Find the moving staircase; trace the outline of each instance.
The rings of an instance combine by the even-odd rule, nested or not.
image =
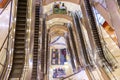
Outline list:
[[[81,25],[79,21],[80,21],[80,20],[77,13],[75,14],[74,15],[76,27],[76,29],[78,33],[78,37],[79,37],[82,50],[84,58],[85,61],[87,65],[90,65],[91,64],[89,58],[86,48],[86,47],[83,35]]]
[[[12,78],[16,78],[20,79],[22,76],[24,66],[25,60],[25,42],[26,38],[25,40],[26,34],[26,20],[27,6],[27,0],[18,0],[17,13],[16,23],[15,36],[14,47],[13,60],[11,72],[10,71],[9,79]]]
[[[107,59],[106,59],[103,49],[102,44],[100,40],[99,31],[98,33],[97,27],[93,14],[92,8],[90,4],[90,1],[88,0],[84,0],[85,4],[85,5],[89,19],[92,31],[95,43],[97,47],[99,57],[101,58],[103,62],[107,63],[107,65],[111,66],[111,65]]]
[[[35,12],[36,10],[35,17],[35,21],[34,34],[34,50],[33,54],[34,52],[33,57],[33,65],[32,76],[32,80],[37,80],[37,69],[38,55],[38,48],[39,34],[39,17],[40,9],[39,11],[40,7],[38,6],[36,6]]]
[[[78,54],[77,47],[76,47],[74,35],[72,29],[71,25],[69,26],[68,27],[71,39],[71,41],[72,43],[75,56],[77,65],[81,66],[80,65],[79,56]]]
[[[70,56],[71,63],[72,65],[73,71],[76,69],[73,57],[74,56],[73,53],[70,43],[68,36],[66,36],[66,40],[67,46]]]

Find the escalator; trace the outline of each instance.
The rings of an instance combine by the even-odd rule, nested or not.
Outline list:
[[[78,16],[78,14],[74,14],[74,20],[75,18],[74,22],[76,25],[75,24],[76,30],[77,31],[80,41],[80,43],[82,51],[86,65],[91,65],[91,63],[87,52],[85,43],[82,31],[80,21],[79,23],[80,20]]]
[[[38,44],[39,38],[39,14],[40,16],[39,12],[40,14],[40,9],[39,11],[40,7],[36,5],[36,7],[35,12],[36,10],[35,15],[35,21],[34,34],[34,46],[33,59],[33,63],[32,76],[32,80],[37,80],[37,71],[38,57],[38,53],[39,45],[38,47],[39,42]]]
[[[73,57],[73,55],[74,57],[73,52],[71,48],[70,42],[68,36],[66,36],[66,40],[67,46],[70,56],[70,60],[72,65],[73,71],[76,69]]]
[[[9,77],[9,79],[14,78],[20,79],[22,76],[23,71],[24,67],[25,59],[25,48],[26,34],[26,22],[27,16],[26,18],[27,8],[27,0],[18,0],[17,11],[16,23],[15,34],[14,49],[13,56],[13,60],[12,67]]]
[[[103,50],[102,43],[101,42],[99,33],[97,27],[93,14],[92,8],[90,4],[90,1],[88,0],[84,0],[85,5],[87,12],[90,23],[93,35],[95,43],[97,47],[98,54],[102,61],[108,65],[111,66],[111,65],[107,59],[106,58]]]
[[[80,67],[81,66],[78,53],[77,48],[75,42],[74,34],[73,33],[71,25],[69,25],[68,28],[70,35],[71,41],[72,43],[75,56],[77,65]]]

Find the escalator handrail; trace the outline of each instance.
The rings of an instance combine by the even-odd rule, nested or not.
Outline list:
[[[0,15],[3,13],[9,4],[11,0],[8,0],[2,11],[1,10]]]

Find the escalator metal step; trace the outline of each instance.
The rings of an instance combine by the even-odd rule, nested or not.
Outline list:
[[[22,56],[21,53],[25,53],[25,51],[23,50],[18,50],[14,51],[16,54],[20,54],[18,55],[16,56]]]
[[[20,75],[21,73],[22,72],[17,73],[15,73],[19,71],[14,70],[16,71],[13,71],[11,75],[10,74],[10,78],[17,78],[19,79],[15,79],[16,80],[20,79],[18,78],[22,76]],[[13,80],[13,79],[9,79],[12,80]],[[20,68],[19,72],[20,70],[21,70]]]
[[[19,44],[15,44],[15,47],[18,48],[25,48],[25,45],[19,45],[21,44],[17,45]]]
[[[16,65],[12,67],[15,69],[15,68],[19,69],[22,69],[24,67],[23,64],[18,64],[20,65],[16,64],[13,64]]]
[[[18,2],[18,7],[25,6],[27,6],[27,3],[25,2]]]
[[[18,55],[14,55],[15,58],[24,59],[25,57],[24,53],[14,53]]]
[[[14,57],[13,65],[15,63],[16,64],[20,64],[24,63],[24,60],[23,59],[15,58]]]
[[[23,11],[21,10],[25,10],[26,12],[26,7],[24,6],[20,6],[22,7],[18,7],[18,10]]]
[[[26,24],[16,24],[16,26],[26,26]]]
[[[25,24],[27,22],[23,21],[17,21],[17,24]]]

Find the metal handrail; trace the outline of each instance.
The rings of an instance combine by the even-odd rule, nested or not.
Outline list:
[[[11,0],[8,0],[5,6],[1,12],[0,11],[0,15],[3,13],[9,4]]]

